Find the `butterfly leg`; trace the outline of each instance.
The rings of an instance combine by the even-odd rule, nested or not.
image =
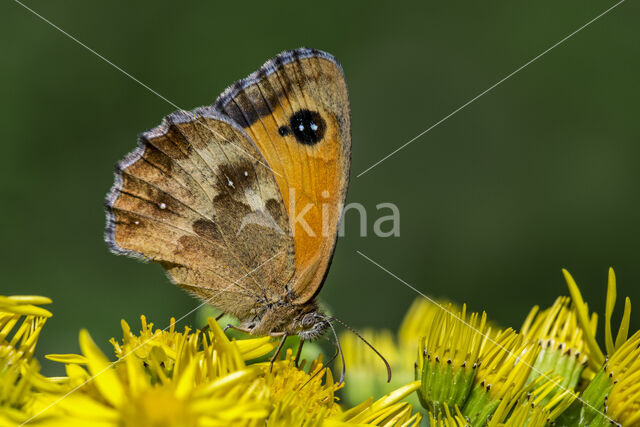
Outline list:
[[[251,330],[247,328],[244,328],[236,326],[231,324],[227,324],[223,330],[225,332],[229,329],[233,329],[244,333],[251,334]]]
[[[303,338],[302,340],[301,338],[300,341],[297,352],[295,358],[295,367],[298,367],[299,363],[299,360],[301,356],[302,349],[304,342]]]
[[[204,333],[208,331],[209,330],[209,326],[208,324],[199,330],[201,331],[199,332]],[[225,312],[221,312],[215,319],[217,321],[219,321],[225,314]]]
[[[269,372],[272,372],[274,362],[276,361],[278,356],[281,351],[288,336],[289,335],[285,332],[282,336],[282,338],[272,358],[271,357]]]

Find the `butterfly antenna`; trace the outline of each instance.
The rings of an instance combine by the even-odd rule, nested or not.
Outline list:
[[[332,316],[328,316],[333,320],[334,320],[353,333],[360,339],[379,356],[384,363],[387,371],[388,377],[387,383],[391,381],[392,373],[390,365],[383,355],[371,344],[361,335],[354,329],[339,319]],[[333,327],[329,321],[329,325],[333,328]],[[344,356],[343,358],[343,364],[344,362]],[[335,336],[335,329],[334,334]],[[343,369],[344,371],[344,364]],[[338,345],[339,348],[339,342]]]
[[[331,329],[335,338],[336,342],[337,349],[340,355],[342,364],[341,376],[338,385],[339,385],[343,384],[345,377],[346,371],[344,355],[336,332],[334,327],[330,321],[327,322]]]
[[[330,360],[326,363],[325,367],[317,370],[298,390],[300,390],[310,382],[319,374],[322,372],[327,370],[329,365],[334,361],[338,354],[338,351],[336,351]]]

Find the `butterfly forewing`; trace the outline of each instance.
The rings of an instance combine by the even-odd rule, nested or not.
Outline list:
[[[269,61],[254,74],[230,87],[216,102],[216,108],[241,125],[257,146],[273,172],[287,211],[295,244],[296,271],[293,287],[296,303],[301,304],[310,300],[320,289],[331,260],[335,247],[338,224],[344,202],[348,180],[351,144],[349,103],[346,85],[341,67],[331,55],[316,50],[300,49],[286,52]]]

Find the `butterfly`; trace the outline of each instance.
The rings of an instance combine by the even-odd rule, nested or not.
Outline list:
[[[240,320],[240,329],[251,334],[283,337],[275,357],[287,336],[298,335],[302,341],[316,339],[332,326],[330,317],[320,310],[315,299],[325,280],[336,247],[338,224],[344,206],[350,169],[351,139],[350,107],[343,69],[331,54],[314,49],[301,48],[280,53],[246,78],[238,81],[225,90],[212,105],[190,111],[177,111],[165,117],[160,125],[140,135],[137,148],[116,165],[114,184],[106,198],[107,220],[105,238],[112,252],[159,263],[166,270],[171,281],[192,294]]]

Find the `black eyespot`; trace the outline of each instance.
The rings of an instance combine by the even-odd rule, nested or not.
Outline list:
[[[319,113],[303,109],[305,110],[300,110],[293,114],[290,119],[290,128],[299,143],[309,145],[314,145],[323,139],[326,128],[326,123]]]

